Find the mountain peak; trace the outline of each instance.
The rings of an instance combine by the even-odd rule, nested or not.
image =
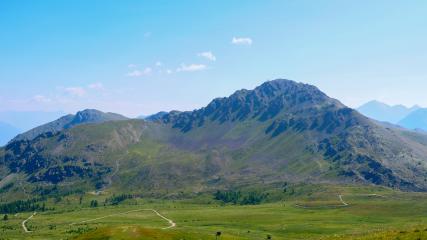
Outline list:
[[[212,121],[222,123],[229,121],[242,121],[250,118],[265,121],[283,115],[291,115],[297,112],[299,113],[313,109],[332,106],[337,109],[346,107],[338,101],[329,97],[314,86],[285,79],[277,79],[264,83],[252,90],[243,89],[237,91],[228,97],[220,98],[215,99],[205,107],[191,112],[170,113],[165,115],[161,118],[165,123],[172,123],[174,127],[179,128],[184,131],[188,131],[195,126],[202,126],[205,121]]]
[[[31,140],[41,134],[48,132],[56,132],[71,128],[78,125],[90,123],[100,123],[110,121],[115,121],[124,120],[129,119],[119,114],[106,112],[107,113],[94,109],[86,109],[78,112],[74,115],[70,114],[64,116],[56,120],[51,122],[32,129],[15,137],[12,141],[23,140]]]
[[[273,97],[279,95],[290,95],[297,94],[301,96],[311,96],[312,99],[325,100],[330,98],[316,87],[312,85],[294,81],[287,79],[276,79],[265,82],[253,90],[254,91],[262,92],[268,96]],[[305,100],[301,98],[300,100]]]

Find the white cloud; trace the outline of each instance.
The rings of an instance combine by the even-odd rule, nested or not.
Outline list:
[[[145,69],[141,71],[139,70],[135,70],[127,73],[126,76],[131,77],[140,77],[145,75],[149,75],[152,71],[152,69],[148,67],[146,68]]]
[[[237,45],[252,45],[252,41],[253,42],[251,38],[245,37],[233,37],[231,43]]]
[[[163,63],[159,61],[158,60],[155,64],[156,67],[159,67],[163,65]]]
[[[203,57],[211,61],[216,61],[216,58],[212,52],[208,51],[206,52],[202,52],[197,54],[198,56]]]
[[[180,67],[175,70],[178,72],[191,72],[204,70],[208,67],[206,65],[200,64],[191,64],[189,65],[183,64],[182,63]]]
[[[85,95],[86,93],[85,89],[84,89],[81,87],[69,87],[64,89],[66,93],[67,93],[73,96],[81,97]]]
[[[90,89],[97,90],[104,90],[104,87],[102,83],[98,82],[97,83],[93,83],[88,85],[89,90]]]
[[[51,99],[43,95],[35,95],[33,98],[34,101],[41,103],[47,103],[52,101]]]
[[[172,74],[174,72],[170,69],[167,69],[166,72],[168,74]]]
[[[137,64],[131,64],[133,63],[129,64],[128,63],[128,68],[136,68],[137,66]]]

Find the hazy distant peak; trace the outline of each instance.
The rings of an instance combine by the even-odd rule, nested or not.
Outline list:
[[[420,108],[414,111],[413,111],[404,118],[398,122],[399,125],[409,129],[413,129],[414,130],[416,129],[427,130],[427,109],[425,108]]]
[[[372,100],[364,104],[357,109],[359,112],[373,119],[380,121],[389,122],[395,124],[397,123],[409,114],[416,110],[420,107],[416,105],[410,108],[400,104],[391,106],[391,105],[376,100]]]

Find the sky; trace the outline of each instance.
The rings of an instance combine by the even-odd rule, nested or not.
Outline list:
[[[91,108],[120,113],[132,117],[170,110],[190,110],[207,105],[213,98],[227,96],[242,88],[251,89],[270,79],[284,78],[315,85],[330,96],[338,99],[350,107],[355,107],[374,99],[390,104],[419,105],[427,107],[427,1],[421,0],[398,1],[392,0],[310,0],[209,1],[75,0],[53,0],[33,1],[18,0],[14,1],[0,1],[0,111],[58,111],[72,113],[82,109]]]

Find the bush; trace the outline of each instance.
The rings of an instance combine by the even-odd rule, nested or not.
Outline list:
[[[90,203],[90,207],[94,207],[92,208],[98,207],[98,201],[96,200],[92,200]]]

